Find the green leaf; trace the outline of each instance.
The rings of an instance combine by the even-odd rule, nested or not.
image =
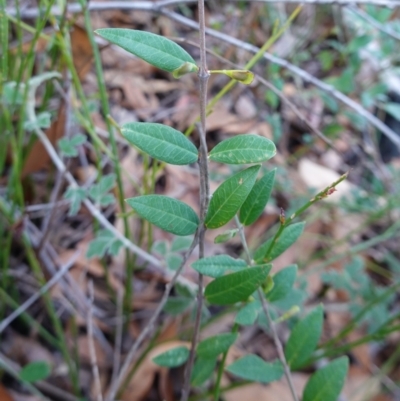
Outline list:
[[[181,346],[169,350],[153,358],[153,362],[160,366],[167,367],[177,367],[183,365],[187,360],[189,356],[189,350],[186,346]]]
[[[207,286],[205,290],[205,296],[209,303],[219,305],[227,305],[242,301],[246,301],[251,294],[263,283],[268,275],[272,265],[260,265],[233,273],[217,278],[209,284]]]
[[[183,259],[184,258],[180,255],[175,253],[171,253],[167,255],[166,260],[168,268],[175,271],[181,266]]]
[[[163,309],[165,312],[173,316],[177,316],[181,314],[189,308],[192,304],[192,300],[186,297],[169,297]]]
[[[43,361],[36,361],[28,364],[23,367],[19,372],[19,378],[23,381],[31,383],[37,382],[45,379],[50,376],[51,372],[51,367],[47,362]]]
[[[211,199],[205,221],[206,228],[218,228],[229,222],[240,208],[254,185],[260,166],[259,164],[246,169],[234,175],[221,184],[214,193]]]
[[[274,185],[276,169],[275,169],[270,172],[264,175],[261,179],[256,182],[240,210],[240,222],[245,226],[253,224],[258,218],[262,213],[269,199]]]
[[[114,203],[115,199],[112,194],[108,193],[115,185],[116,178],[115,174],[109,174],[102,177],[98,183],[93,185],[89,190],[89,195],[94,201],[102,206],[107,206]]]
[[[254,324],[258,316],[258,315],[262,308],[261,302],[258,300],[252,300],[254,301],[248,303],[243,307],[241,308],[236,316],[235,321],[235,323],[239,324],[243,326],[246,326]]]
[[[70,202],[69,216],[75,216],[78,212],[80,209],[82,202],[86,199],[87,195],[87,191],[83,188],[79,188],[69,187],[65,193],[64,198],[69,200],[71,203]]]
[[[199,386],[201,385],[212,376],[216,366],[217,360],[216,358],[206,358],[198,357],[194,365],[191,377],[191,384],[194,386]]]
[[[99,257],[100,258],[104,256],[107,253],[114,256],[118,254],[119,251],[123,244],[119,239],[115,238],[114,234],[110,231],[106,229],[98,231],[96,238],[89,243],[88,249],[86,255],[87,258]]]
[[[178,237],[174,239],[171,245],[171,251],[175,252],[179,252],[187,250],[189,248],[193,241],[193,236],[188,236],[186,237]]]
[[[394,118],[399,121],[400,121],[400,105],[396,103],[388,103],[383,106],[384,110]]]
[[[279,361],[275,361],[271,363],[266,362],[262,359],[255,355],[251,354],[243,357],[237,360],[226,368],[226,372],[227,371],[243,379],[248,380],[254,381],[266,384],[280,379],[283,375],[284,371],[282,363]]]
[[[291,332],[289,339],[286,344],[285,349],[285,353],[288,365],[294,370],[299,368],[308,360],[315,349],[321,336],[323,323],[323,310],[322,306],[318,306],[311,312],[297,323]]]
[[[182,133],[168,126],[155,123],[142,123],[129,123],[124,125],[121,130],[124,137],[131,143],[154,158],[170,164],[179,165],[186,165],[191,163],[195,163],[198,159],[198,151],[191,141]]]
[[[263,244],[257,249],[255,253],[254,258],[257,263],[268,262],[272,261],[279,256],[291,246],[295,243],[302,233],[304,229],[305,223],[301,222],[290,225],[285,228],[275,244],[273,246],[268,256],[266,255],[268,251],[273,240],[273,238],[271,238]]]
[[[243,270],[247,265],[245,261],[241,259],[235,259],[227,255],[218,255],[200,259],[195,262],[191,265],[195,270],[204,275],[209,276],[215,278],[222,276],[228,272],[233,272]]]
[[[209,155],[210,160],[222,163],[231,164],[238,164],[259,163],[268,160],[276,154],[276,148],[273,142],[268,139],[258,135],[248,134],[238,135],[221,142],[213,148]]]
[[[208,358],[213,358],[227,351],[234,343],[238,337],[238,333],[223,333],[207,338],[199,343],[197,347],[197,355],[201,357]]]
[[[119,28],[105,28],[94,31],[99,35],[151,64],[163,70],[170,72],[179,71],[187,62],[193,65],[192,70],[197,70],[194,60],[184,49],[172,41],[164,37],[149,32]]]
[[[316,371],[311,377],[306,385],[305,389],[304,389],[302,401],[336,401],[340,394],[342,388],[344,384],[348,369],[349,362],[347,357],[344,356],[333,361],[326,366]]]
[[[164,257],[167,255],[168,251],[168,242],[164,240],[154,241],[152,248],[152,252],[157,253],[162,256]]]
[[[163,195],[146,195],[128,199],[126,201],[140,216],[160,228],[175,235],[186,236],[195,232],[199,223],[198,217],[193,209],[183,202]]]
[[[227,230],[225,231],[221,234],[217,235],[214,239],[214,243],[216,244],[220,243],[224,243],[235,237],[236,235],[239,231],[239,229],[230,229],[232,230]]]
[[[58,141],[58,145],[63,155],[67,157],[74,157],[78,156],[78,147],[86,142],[86,138],[87,137],[82,134],[78,134],[70,138],[63,138]]]
[[[278,300],[285,298],[288,293],[291,289],[295,281],[297,273],[297,265],[291,265],[276,273],[273,277],[274,286],[272,290],[268,293],[267,297],[270,302],[280,301]]]

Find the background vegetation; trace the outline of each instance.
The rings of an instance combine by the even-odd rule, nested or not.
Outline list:
[[[197,272],[190,267],[198,257],[191,255],[152,329],[148,324],[192,241],[192,237],[169,235],[138,217],[123,199],[155,193],[179,199],[199,211],[199,173],[196,165],[176,166],[157,161],[127,142],[118,127],[132,121],[166,124],[187,134],[196,147],[200,142],[199,130],[194,129],[200,99],[196,74],[185,75],[178,80],[94,35],[95,28],[122,27],[152,32],[174,40],[199,61],[198,10],[195,1],[125,2],[7,2],[1,0],[0,229],[0,398],[6,400],[52,399],[57,400],[102,399],[119,379],[120,370],[136,343],[138,350],[117,396],[123,400],[179,400],[184,374],[183,366],[165,368],[153,362],[154,357],[191,341],[196,310]],[[308,2],[294,15],[297,4],[265,1],[206,1],[208,67],[212,70],[249,67],[257,76],[249,86],[235,84],[223,75],[211,75],[208,86],[212,112],[207,119],[207,140],[209,151],[225,139],[249,132],[274,141],[279,153],[262,166],[264,172],[276,173],[269,203],[259,219],[243,231],[252,250],[276,233],[282,222],[348,171],[349,175],[334,191],[309,207],[302,217],[306,221],[303,236],[273,262],[275,287],[268,297],[278,337],[284,344],[297,323],[324,304],[322,335],[316,352],[292,374],[295,390],[300,394],[312,374],[333,359],[346,354],[351,362],[342,397],[347,400],[395,400],[400,398],[399,297],[400,278],[399,223],[400,196],[399,159],[400,106],[399,59],[400,19],[398,1]],[[202,311],[201,340],[230,331],[235,315],[241,325],[239,339],[224,354],[225,366],[250,353],[270,362],[278,356],[270,326],[254,301],[238,314],[238,305],[228,308],[206,305]],[[222,375],[222,370],[210,381],[194,383],[191,399],[292,399],[285,380],[264,386],[248,380],[233,369]],[[204,256],[227,255],[246,258],[240,235],[233,220],[228,227],[206,232]],[[210,163],[211,192],[226,178],[239,171],[239,167]],[[253,66],[246,65],[264,44],[268,50]],[[220,395],[213,391],[215,382],[220,383]]]

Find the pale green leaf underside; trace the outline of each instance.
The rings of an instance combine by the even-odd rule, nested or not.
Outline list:
[[[245,261],[241,259],[235,259],[227,255],[217,255],[200,259],[193,263],[192,266],[195,270],[204,275],[216,278],[224,275],[225,273],[238,271],[244,269],[247,265]]]
[[[219,305],[227,305],[242,301],[246,301],[251,294],[263,283],[268,275],[272,265],[262,265],[243,270],[217,278],[208,285],[205,290],[205,296],[209,303]]]
[[[248,134],[236,136],[221,142],[213,148],[209,155],[209,159],[217,162],[229,164],[238,164],[259,163],[268,160],[276,154],[276,148],[273,142],[268,139],[258,135]]]
[[[283,269],[273,276],[274,287],[272,289],[267,295],[269,302],[275,302],[286,297],[291,290],[295,281],[297,273],[297,265],[291,265]]]
[[[216,335],[208,338],[200,342],[197,347],[197,355],[202,357],[209,358],[217,357],[218,355],[227,351],[234,343],[238,337],[238,333],[221,333],[223,334]]]
[[[267,258],[265,253],[267,253],[273,238],[269,239],[256,250],[254,258],[258,263],[265,262],[269,262],[273,260],[279,256],[291,246],[295,243],[302,233],[304,229],[305,223],[303,222],[299,222],[286,227],[280,236],[278,240],[273,246],[272,250]]]
[[[196,65],[194,59],[181,47],[174,42],[166,38],[149,32],[120,28],[104,28],[96,30],[96,33],[113,43],[153,65],[165,71],[172,72],[180,67],[186,62]]]
[[[211,199],[205,221],[206,228],[218,228],[229,222],[240,208],[251,190],[255,182],[257,174],[260,168],[260,164],[246,169],[234,175],[221,184],[214,193]]]
[[[177,347],[169,350],[153,358],[153,362],[160,366],[167,367],[175,367],[180,366],[187,361],[189,355],[189,351],[187,347],[181,346],[182,347]]]
[[[323,323],[323,310],[322,306],[319,306],[297,323],[293,329],[285,347],[285,355],[289,366],[294,370],[299,368],[311,355],[315,349],[321,336]]]
[[[276,361],[269,363],[265,361],[256,355],[251,354],[243,357],[239,359],[232,364],[227,367],[226,370],[231,373],[243,379],[254,381],[262,383],[269,383],[273,381],[279,380],[283,375],[284,371],[282,363],[280,361]]]
[[[146,195],[128,199],[126,201],[140,216],[160,228],[166,231],[174,234],[183,236],[193,234],[196,230],[199,223],[198,217],[193,209],[186,204],[178,200],[162,195]]]
[[[343,357],[336,359],[326,366],[316,371],[311,377],[306,385],[305,389],[304,389],[302,401],[336,401],[340,394],[342,388],[344,384],[348,369],[348,358],[344,355]]]
[[[36,361],[29,363],[22,368],[19,373],[19,378],[23,381],[27,382],[32,383],[43,380],[50,376],[51,372],[51,368],[49,364],[45,361]]]
[[[244,225],[250,225],[254,223],[262,213],[269,199],[274,185],[275,176],[276,168],[270,172],[264,175],[261,179],[256,182],[248,196],[242,206],[240,210],[240,222]]]
[[[128,123],[123,126],[121,130],[124,137],[131,143],[154,158],[170,164],[179,165],[185,165],[196,162],[198,158],[198,152],[196,148],[193,144],[183,133],[165,125],[154,123]]]

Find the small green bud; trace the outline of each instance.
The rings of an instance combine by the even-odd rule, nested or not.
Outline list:
[[[198,67],[194,64],[189,62],[184,62],[179,68],[175,69],[172,73],[174,77],[175,78],[179,78],[184,75],[189,73],[196,72],[198,71]]]
[[[263,284],[262,287],[264,294],[268,294],[274,287],[274,283],[273,278],[271,275],[269,275]]]

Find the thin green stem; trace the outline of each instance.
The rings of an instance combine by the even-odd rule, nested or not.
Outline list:
[[[336,186],[346,179],[349,173],[344,173],[340,178],[320,192],[314,197],[293,213],[290,217],[286,219],[282,216],[281,224],[279,228],[267,250],[263,259],[265,262],[269,262],[269,257],[272,251],[274,246],[280,237],[286,227],[291,224],[293,220],[301,214],[316,202],[328,197],[330,195],[336,190]]]

